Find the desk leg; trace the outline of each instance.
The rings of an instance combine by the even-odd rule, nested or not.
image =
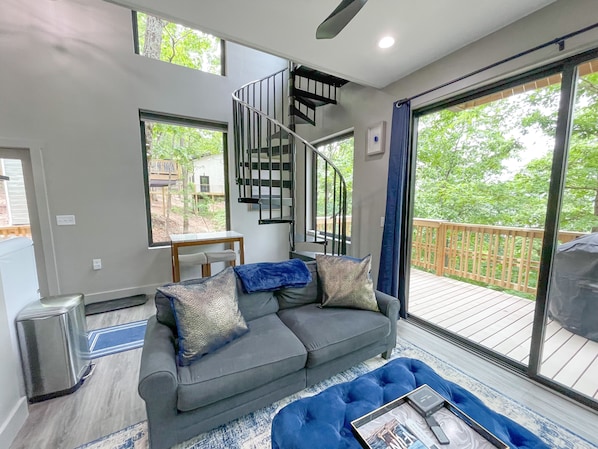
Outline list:
[[[180,280],[180,271],[178,253],[178,246],[172,242],[171,247],[172,269],[172,274],[173,282],[179,282]]]
[[[244,239],[241,237],[239,240],[240,249],[239,252],[240,264],[243,265],[244,263]]]

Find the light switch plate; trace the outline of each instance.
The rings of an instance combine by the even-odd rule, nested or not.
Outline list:
[[[57,215],[56,217],[56,221],[58,226],[71,225],[75,225],[76,223],[75,216],[73,215]]]

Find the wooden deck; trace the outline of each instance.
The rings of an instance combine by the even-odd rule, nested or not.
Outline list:
[[[494,290],[439,276],[412,268],[410,278],[409,301],[409,313],[471,340],[519,362],[528,364],[535,302]],[[561,327],[557,321],[548,320],[545,337],[544,352],[541,374],[594,399],[598,399],[598,342],[593,341],[572,333]]]

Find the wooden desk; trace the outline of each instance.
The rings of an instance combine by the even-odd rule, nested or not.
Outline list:
[[[229,244],[230,248],[234,250],[235,242],[239,243],[239,254],[240,264],[244,264],[244,238],[242,234],[234,231],[221,231],[223,232],[201,233],[179,234],[170,235],[171,243],[172,274],[173,278],[173,282],[180,282],[180,271],[178,255],[179,255],[179,248],[189,246],[207,245],[223,243]]]

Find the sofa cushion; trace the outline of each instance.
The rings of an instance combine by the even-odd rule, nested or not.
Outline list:
[[[253,320],[269,314],[275,314],[279,309],[278,302],[272,291],[264,292],[244,293],[241,281],[237,275],[237,282],[236,280],[239,307],[243,315],[247,321]]]
[[[249,321],[278,311],[279,307],[273,292],[258,292],[250,294],[244,292],[240,280],[237,276],[236,282],[239,308],[245,320]],[[168,326],[177,334],[176,323],[170,301],[165,295],[158,290],[155,296],[156,317],[159,322]],[[210,278],[197,278],[178,282],[182,285],[195,285],[203,283]]]
[[[282,322],[275,313],[248,322],[250,332],[217,351],[186,367],[178,367],[178,377],[179,379],[177,408],[182,411],[190,411],[258,387],[304,368],[307,356],[305,348],[299,340]]]
[[[178,335],[178,364],[187,365],[207,354],[215,351],[249,331],[246,322],[238,308],[237,296],[234,271],[230,267],[208,279],[204,283],[192,285],[171,284],[158,289],[170,299],[176,320]]]
[[[309,368],[317,366],[384,339],[390,334],[390,322],[388,318],[379,312],[342,308],[321,308],[315,303],[298,307],[281,310],[277,314],[285,324],[302,342],[308,353],[306,366]]]
[[[306,287],[292,288],[283,288],[275,292],[279,305],[280,309],[283,309],[316,302],[321,302],[321,291],[319,285],[318,278],[317,265],[315,261],[305,263],[311,275],[311,281]]]
[[[361,309],[379,312],[378,305],[374,291],[374,285],[370,276],[371,262],[371,256],[367,256],[362,259],[340,256],[331,256],[323,254],[316,254],[316,260],[318,264],[318,274],[322,288],[322,307],[350,307],[354,309]]]

